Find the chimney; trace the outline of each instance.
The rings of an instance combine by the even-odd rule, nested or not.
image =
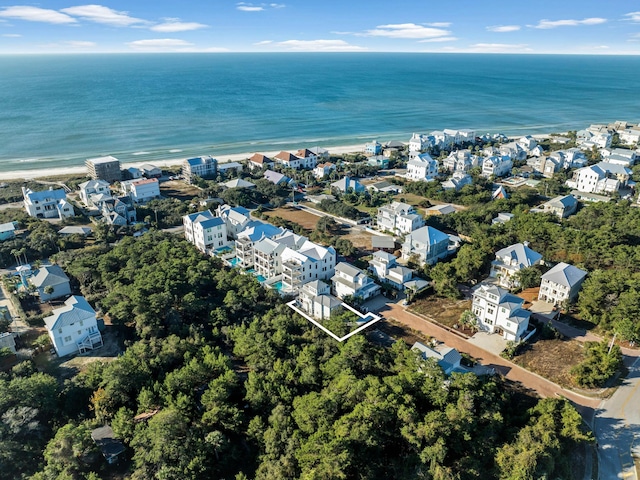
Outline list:
[[[530,243],[529,241],[524,241],[523,244],[525,247],[529,247]]]

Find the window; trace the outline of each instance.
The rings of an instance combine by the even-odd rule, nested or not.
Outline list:
[[[493,315],[494,313],[494,309],[492,308],[487,308],[487,312],[489,315]]]
[[[60,333],[62,333],[62,329],[60,327],[58,330],[58,333],[62,334]]]
[[[64,338],[64,343],[68,343],[71,342],[72,338],[71,336],[68,336]]]

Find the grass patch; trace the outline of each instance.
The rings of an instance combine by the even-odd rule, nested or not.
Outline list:
[[[189,201],[200,194],[202,190],[197,186],[188,184],[182,181],[173,180],[173,181],[164,182],[160,184],[160,189],[162,196],[167,197],[175,198],[182,201]]]

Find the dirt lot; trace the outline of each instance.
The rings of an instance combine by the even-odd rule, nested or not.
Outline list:
[[[427,298],[416,300],[414,304],[410,307],[410,310],[421,315],[427,316],[430,319],[448,327],[453,328],[453,324],[459,324],[459,320],[462,313],[471,308],[471,300],[450,300],[431,296]]]
[[[160,189],[162,196],[176,198],[182,201],[191,200],[198,195],[201,191],[197,186],[191,185],[179,180],[172,180],[160,184]]]
[[[290,207],[283,207],[263,212],[265,217],[277,216],[296,223],[303,227],[311,230],[315,229],[317,223],[320,217],[309,212]]]
[[[529,346],[519,355],[514,358],[513,362],[554,382],[564,387],[574,387],[569,371],[575,365],[579,363],[585,358],[584,353],[584,349],[581,343],[575,340],[561,340],[554,339],[550,340],[539,340]]]
[[[372,247],[371,237],[374,235],[363,230],[351,227],[347,230],[348,232],[345,236],[345,238],[351,241],[355,247],[366,250],[371,251]]]
[[[426,343],[428,341],[428,337],[423,334],[408,327],[392,319],[386,319],[380,322],[379,321],[377,329],[397,340],[403,340],[407,345],[412,346],[416,342]]]

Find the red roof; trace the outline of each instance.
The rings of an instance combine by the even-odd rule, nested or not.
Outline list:
[[[143,185],[147,184],[158,183],[158,179],[156,178],[153,178],[149,179],[137,180],[131,183],[138,185]]]
[[[302,158],[308,157],[316,155],[308,149],[301,149],[296,152],[296,155],[299,157],[304,157]]]
[[[250,156],[249,161],[259,164],[269,163],[273,163],[273,161],[268,157],[262,154],[256,153],[251,157]]]
[[[274,157],[281,160],[286,161],[292,161],[301,160],[296,156],[294,155],[289,152],[281,151]]]

